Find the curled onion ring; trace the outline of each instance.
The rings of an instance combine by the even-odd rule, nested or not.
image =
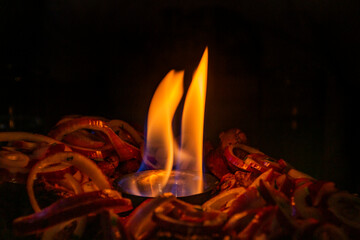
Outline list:
[[[125,161],[134,158],[138,158],[140,155],[140,149],[126,142],[119,137],[109,126],[106,122],[96,118],[83,117],[69,120],[56,126],[48,135],[52,137],[59,141],[61,141],[65,135],[78,130],[86,128],[87,129],[95,130],[103,132],[107,136],[114,147],[119,156],[120,160]]]
[[[78,153],[74,152],[58,152],[40,161],[36,164],[32,168],[29,173],[27,181],[27,189],[30,201],[31,204],[35,212],[39,212],[40,208],[37,202],[34,194],[33,185],[35,179],[38,173],[42,171],[45,168],[50,165],[61,163],[66,164],[70,166],[73,165],[81,171],[83,172],[94,181],[97,186],[101,189],[111,189],[111,186],[106,176],[102,172],[100,168],[90,159]]]
[[[44,135],[31,133],[25,132],[0,132],[0,142],[6,142],[24,140],[28,141],[41,142],[45,142],[51,144],[57,143],[58,144],[63,144],[63,143],[57,140],[50,137]],[[65,145],[65,150],[68,151],[71,149]]]
[[[125,225],[125,227],[128,239],[146,239],[152,232],[155,229],[156,225],[152,220],[154,210],[159,206],[176,198],[173,195],[169,193],[166,194],[162,195],[153,199],[148,199],[141,203],[129,216],[128,220]]]
[[[109,127],[115,132],[118,130],[123,129],[129,133],[135,142],[138,146],[141,146],[144,142],[143,138],[141,136],[138,131],[129,124],[126,122],[122,120],[115,119],[108,122]]]
[[[30,160],[28,156],[18,151],[14,151],[4,150],[2,151],[0,151],[0,166],[4,166],[6,168],[10,167],[11,168],[15,167],[16,168],[23,168],[27,166]]]
[[[219,232],[219,231],[225,222],[227,218],[226,214],[219,211],[210,211],[212,210],[204,211],[202,210],[195,205],[190,204],[185,202],[178,199],[174,199],[160,205],[154,210],[153,219],[158,223],[160,228],[171,229],[171,232],[176,232],[190,236],[187,234],[199,234],[210,235],[215,232]]]
[[[44,208],[41,212],[37,212],[33,214],[15,219],[13,222],[14,231],[19,235],[24,235],[36,233],[44,230],[59,223],[94,212],[105,209],[113,209],[119,212],[127,211],[133,208],[132,207],[130,199],[122,198],[119,192],[109,189],[105,189],[103,190],[84,193],[61,199],[57,201],[48,207]]]
[[[69,220],[71,221],[66,221],[64,222],[51,227],[44,232],[42,236],[42,240],[48,240],[55,239],[55,235],[67,226],[73,222],[73,220]],[[86,219],[86,216],[82,216],[75,219],[76,223],[76,225],[75,229],[73,233],[75,236],[81,237],[85,229],[87,217]],[[83,193],[83,189],[79,183],[71,174],[67,173],[64,176],[66,181],[70,184],[76,194],[80,194]]]

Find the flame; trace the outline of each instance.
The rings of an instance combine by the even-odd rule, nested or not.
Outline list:
[[[194,74],[186,96],[182,118],[181,137],[181,149],[176,170],[190,170],[197,176],[194,183],[189,185],[193,194],[202,192],[203,188],[203,171],[202,167],[203,153],[203,135],[204,123],[205,105],[207,82],[208,52],[206,47],[198,67]]]
[[[164,190],[174,165],[178,171],[185,171],[195,174],[195,178],[186,184],[188,194],[196,194],[202,192],[203,188],[203,174],[202,163],[204,118],[207,78],[208,52],[207,47],[194,74],[186,96],[183,110],[181,130],[181,145],[177,146],[173,136],[172,125],[173,117],[183,95],[183,71],[177,72],[173,70],[169,72],[161,82],[156,90],[151,102],[148,115],[145,156],[143,163],[152,169],[160,169],[165,171],[152,175],[146,178],[153,196],[161,194]],[[176,164],[174,164],[174,156],[175,154]],[[170,189],[168,185],[166,189]]]
[[[172,126],[172,120],[174,114],[183,94],[183,79],[184,71],[176,72],[172,69],[161,82],[156,90],[151,102],[148,115],[147,129],[146,148],[145,156],[144,160],[146,165],[151,166],[152,168],[165,170],[166,174],[150,177],[155,180],[150,182],[156,182],[153,192],[154,195],[158,195],[166,184],[173,166],[174,152],[174,144]]]

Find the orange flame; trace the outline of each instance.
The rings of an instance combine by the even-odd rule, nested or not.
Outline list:
[[[208,52],[206,48],[198,67],[195,72],[186,96],[183,110],[181,132],[181,144],[180,149],[176,144],[173,136],[172,125],[173,116],[182,97],[183,93],[183,81],[184,71],[176,72],[173,70],[169,72],[159,85],[152,99],[149,110],[147,128],[147,137],[146,150],[144,160],[145,164],[153,168],[165,170],[163,174],[154,174],[147,179],[151,188],[152,195],[155,196],[161,194],[167,183],[174,164],[174,155],[176,155],[176,164],[177,170],[192,172],[196,176],[194,180],[188,183],[188,190],[189,194],[196,194],[202,192],[203,188],[203,175],[202,162],[204,118],[207,78]]]
[[[207,82],[208,52],[206,47],[198,67],[194,74],[186,96],[182,118],[181,137],[181,149],[177,169],[180,170],[190,170],[197,176],[195,180],[196,182],[189,185],[192,189],[190,191],[194,194],[202,192],[203,188],[203,171],[202,167],[203,153],[203,135],[204,123],[205,105]]]
[[[156,182],[156,188],[152,191],[154,195],[158,195],[166,184],[173,166],[174,150],[174,146],[172,126],[172,122],[173,116],[180,101],[183,94],[183,81],[184,71],[176,72],[172,69],[165,77],[159,85],[154,94],[149,108],[147,128],[147,140],[145,158],[146,164],[151,166],[156,169],[161,169],[165,170],[165,175],[153,176],[151,182]],[[157,161],[153,163],[149,161],[149,158],[153,158]]]

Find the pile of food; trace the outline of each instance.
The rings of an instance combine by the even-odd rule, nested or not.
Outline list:
[[[209,199],[201,205],[195,205],[179,199],[168,193],[155,198],[149,198],[136,207],[116,189],[117,179],[126,174],[136,172],[141,165],[144,140],[143,133],[124,121],[85,116],[68,116],[60,120],[46,136],[27,132],[0,132],[0,239],[7,239],[356,239],[360,237],[360,198],[354,194],[338,189],[333,182],[315,179],[295,169],[282,159],[273,159],[260,151],[247,145],[246,135],[238,129],[231,129],[220,134],[220,143],[217,147],[206,141],[204,149],[206,170],[218,178],[220,182]]]

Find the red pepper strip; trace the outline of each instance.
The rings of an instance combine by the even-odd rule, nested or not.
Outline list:
[[[26,235],[38,232],[62,222],[94,212],[105,209],[114,209],[118,212],[124,212],[132,209],[132,205],[130,199],[122,198],[118,191],[107,189],[105,190],[83,193],[67,198],[61,199],[39,212],[26,216],[18,218],[13,221],[13,227],[16,234],[21,235]]]
[[[125,161],[134,158],[140,158],[140,149],[124,141],[108,126],[106,122],[98,119],[85,117],[81,118],[70,120],[56,126],[48,135],[58,140],[62,140],[65,135],[80,129],[88,129],[97,130],[102,132],[107,135],[107,136],[111,142],[119,156],[120,160]]]
[[[259,151],[258,150],[243,144],[233,144],[235,145],[230,145],[224,149],[224,155],[228,162],[230,166],[231,167],[239,169],[237,170],[241,170],[250,171],[256,173],[260,173],[265,172],[268,168],[264,167],[247,156],[251,153],[262,154],[264,154]],[[238,157],[233,151],[237,149],[241,150],[241,157]]]
[[[249,168],[250,170],[249,166],[245,165],[245,162],[241,159],[236,156],[233,151],[235,145],[230,145],[224,149],[224,155],[228,162],[231,168],[232,166],[234,171],[239,170],[244,170],[248,171]],[[235,170],[234,168],[235,166]]]

